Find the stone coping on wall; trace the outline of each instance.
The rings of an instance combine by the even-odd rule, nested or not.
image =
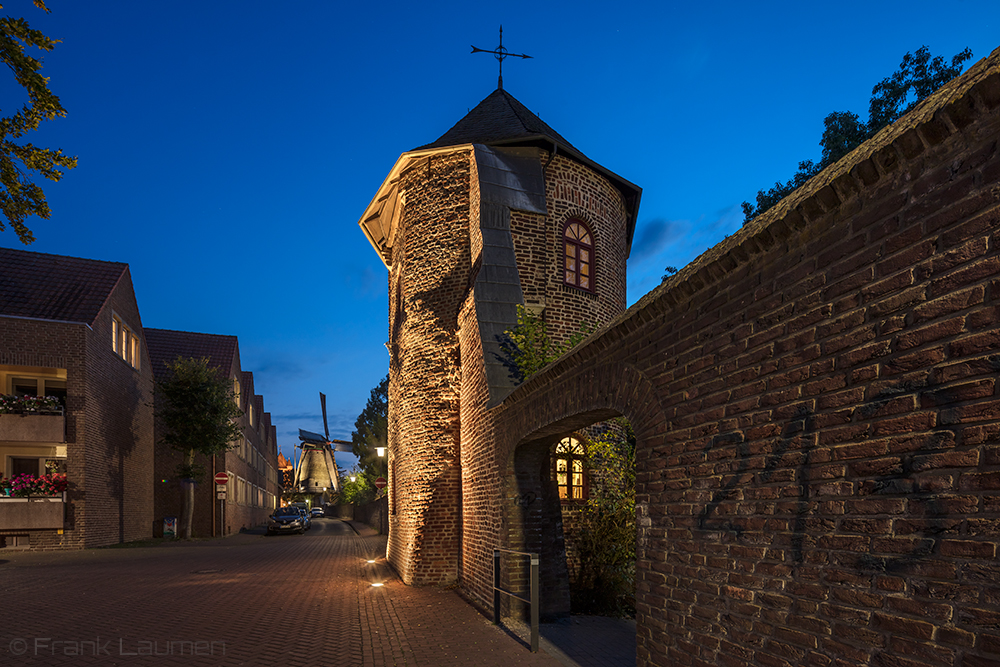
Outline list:
[[[754,256],[834,211],[864,189],[870,188],[925,151],[966,128],[978,118],[1000,108],[1000,50],[999,46],[988,57],[981,59],[960,76],[947,83],[892,125],[888,126],[853,151],[825,169],[773,207],[701,255],[641,298],[616,319],[598,330],[585,341],[521,384],[498,407],[509,408],[550,378],[565,373],[611,348],[625,336],[666,312],[687,302],[690,298]]]

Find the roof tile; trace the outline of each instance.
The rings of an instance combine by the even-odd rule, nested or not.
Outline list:
[[[542,135],[554,140],[563,145],[572,148],[572,145],[511,95],[502,89],[497,89],[480,103],[435,142],[413,149],[418,150],[437,148],[465,144],[488,144]]]
[[[93,324],[109,296],[128,267],[125,263],[102,261],[6,248],[0,248],[0,315]]]
[[[228,376],[232,369],[238,348],[236,336],[145,328],[144,332],[153,372],[156,379],[161,380],[166,377],[168,365],[179,357],[194,358],[208,358],[211,366],[218,369]]]

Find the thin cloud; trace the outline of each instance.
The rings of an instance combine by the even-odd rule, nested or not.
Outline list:
[[[640,262],[660,254],[671,242],[680,237],[685,227],[690,225],[685,221],[679,221],[657,218],[642,223],[639,227],[639,236],[633,241],[631,259]]]

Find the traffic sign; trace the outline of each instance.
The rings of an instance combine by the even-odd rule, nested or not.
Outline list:
[[[227,484],[229,480],[229,475],[225,472],[219,472],[214,475],[214,480],[216,484],[223,485]]]
[[[386,487],[387,483],[387,482],[384,478],[380,477],[375,480],[374,485],[380,490]]]
[[[226,499],[226,492],[224,491],[219,491],[221,492],[217,492],[217,499],[224,500]]]

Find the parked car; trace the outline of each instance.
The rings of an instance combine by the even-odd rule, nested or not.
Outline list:
[[[312,517],[321,517],[325,515],[324,509],[320,507],[315,507],[311,509],[310,513]]]
[[[309,530],[311,527],[311,520],[309,512],[303,508],[298,509],[304,526],[304,530]]]
[[[298,508],[290,507],[283,507],[275,510],[269,517],[267,528],[267,535],[272,535],[283,533],[296,532],[300,534],[304,532],[307,528],[301,512]]]

